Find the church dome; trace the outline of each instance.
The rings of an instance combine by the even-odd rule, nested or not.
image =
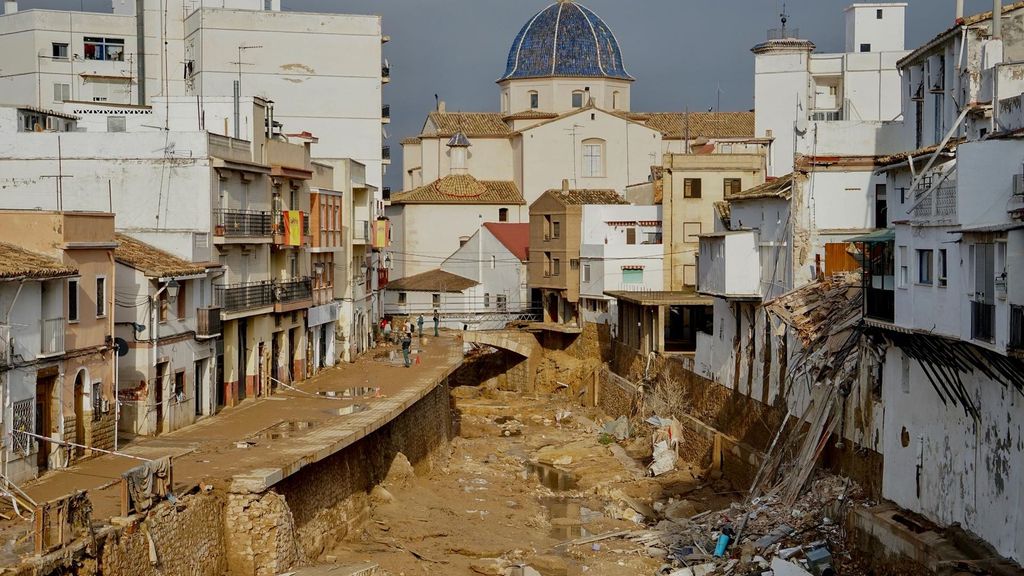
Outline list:
[[[506,71],[499,81],[523,78],[554,77],[587,77],[632,80],[624,68],[620,49],[615,36],[602,19],[589,9],[570,0],[559,0],[536,14],[525,24],[516,37],[509,52]]]

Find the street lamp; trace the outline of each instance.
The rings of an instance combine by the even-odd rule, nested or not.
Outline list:
[[[180,288],[180,284],[176,280],[172,278],[162,289],[166,289],[168,296],[169,301],[173,302],[176,301],[179,294]]]

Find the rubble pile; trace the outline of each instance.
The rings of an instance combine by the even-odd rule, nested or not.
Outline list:
[[[632,553],[663,560],[657,576],[743,575],[754,574],[762,576],[824,576],[852,572],[839,570],[850,558],[845,547],[845,536],[840,519],[848,506],[860,499],[861,493],[856,484],[838,477],[823,475],[791,506],[785,505],[780,497],[767,496],[734,503],[724,509],[681,515],[681,511],[694,511],[695,503],[685,500],[654,503],[655,516],[644,520],[648,526],[643,529],[611,532],[573,540],[567,546],[590,548],[605,540],[624,540],[632,545],[632,549],[620,549],[619,553]]]

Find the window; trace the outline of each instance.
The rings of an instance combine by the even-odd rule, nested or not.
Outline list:
[[[68,322],[77,322],[79,319],[79,279],[68,279]]]
[[[432,294],[432,306],[436,308],[440,306],[441,304],[441,295],[438,293],[434,294]]]
[[[176,300],[176,316],[178,320],[185,320],[187,317],[187,284],[183,283],[179,290]]]
[[[880,19],[879,20],[883,19],[883,10],[881,9],[877,9],[876,12],[876,19]]]
[[[570,259],[570,269],[575,271],[579,270],[580,266],[580,261],[577,259]]]
[[[92,37],[84,37],[84,59],[89,60],[124,61],[124,39]]]
[[[399,292],[398,295],[398,304],[401,305],[405,305],[407,302],[407,293],[403,292]]]
[[[612,95],[612,110],[618,110],[620,105],[620,92],[614,91]]]
[[[552,220],[550,215],[544,215],[544,240],[550,240],[551,238],[552,224]]]
[[[530,91],[529,94],[529,99],[530,109],[539,109],[539,94],[535,91]]]
[[[946,287],[948,282],[947,279],[947,249],[940,249],[938,252],[938,269],[937,276],[938,286],[942,287]]]
[[[174,375],[174,398],[179,402],[184,401],[185,378],[185,374],[184,370],[179,370]]]
[[[725,178],[723,182],[723,191],[726,196],[740,193],[742,190],[742,180],[738,178]]]
[[[944,136],[944,112],[943,108],[944,102],[944,93],[941,92],[933,94],[934,106],[934,140],[936,143],[941,142]]]
[[[58,43],[54,42],[56,43],[52,43],[52,59],[68,59],[68,43]]]
[[[637,269],[633,268],[627,269],[623,268],[622,271],[622,284],[643,284],[643,269]]]
[[[701,198],[701,178],[684,178],[684,198]]]
[[[875,185],[875,202],[874,206],[875,218],[875,227],[880,228],[886,227],[888,222],[887,209],[887,199],[886,184],[880,183]]]
[[[96,277],[96,317],[102,317],[106,315],[106,302],[105,277]]]
[[[560,238],[560,221],[552,221],[552,238],[556,239]]]
[[[626,228],[626,245],[636,245],[636,228],[632,227]]]
[[[490,294],[485,292],[484,296],[483,305],[485,308],[489,308],[490,304]]]
[[[507,296],[502,294],[496,296],[496,302],[497,308],[499,312],[503,312],[507,311]]]
[[[126,132],[126,118],[123,116],[107,116],[107,132]]]
[[[556,258],[552,258],[552,275],[556,276],[560,276],[560,259]]]
[[[583,264],[582,271],[582,282],[591,282],[591,266],[588,262],[587,264]]]
[[[70,84],[62,83],[53,83],[53,94],[54,92],[53,100],[56,102],[63,102],[71,99],[70,88]]]
[[[899,246],[898,250],[899,262],[899,287],[906,288],[909,283],[909,265],[907,247],[905,246]]]
[[[917,250],[918,274],[918,283],[930,285],[933,284],[933,250],[927,249],[925,250]]]
[[[602,177],[604,174],[603,154],[604,142],[600,140],[583,140],[583,177]]]
[[[509,98],[508,93],[503,93],[502,96],[502,112],[504,113],[508,113],[509,109]]]
[[[509,211],[508,208],[499,208],[498,214],[499,222],[508,222]]]
[[[492,270],[495,269],[496,265],[496,257],[495,255],[491,255],[490,260],[490,267]]]
[[[860,52],[871,52],[871,44],[869,43],[864,43],[860,44]]]
[[[584,95],[583,91],[573,91],[571,98],[571,104],[573,108],[579,108],[583,107],[583,99]]]

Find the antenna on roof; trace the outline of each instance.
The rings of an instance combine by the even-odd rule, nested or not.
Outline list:
[[[788,16],[785,1],[782,4],[782,10],[780,14],[781,28],[781,36],[783,39],[787,37],[786,25],[788,21]]]

